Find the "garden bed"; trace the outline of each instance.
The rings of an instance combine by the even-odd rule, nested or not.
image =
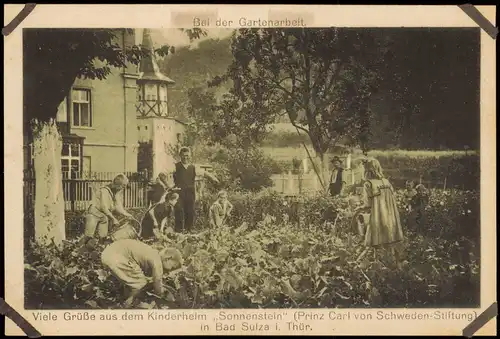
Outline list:
[[[252,195],[240,194],[231,196],[236,211],[231,222],[234,227],[215,231],[199,230],[194,234],[171,234],[164,241],[151,243],[155,247],[171,246],[179,249],[185,262],[180,269],[165,273],[164,282],[169,292],[162,298],[147,296],[137,308],[238,308],[331,307],[477,307],[479,303],[479,211],[478,194],[473,192],[433,190],[427,212],[427,223],[419,229],[405,231],[406,240],[400,249],[405,259],[400,271],[382,254],[379,261],[369,255],[358,262],[354,262],[363,249],[360,237],[353,232],[348,219],[339,219],[335,233],[320,226],[323,210],[333,202],[327,198],[309,198],[299,202],[298,221],[282,216],[290,213],[292,202],[273,194]],[[32,247],[25,255],[25,301],[27,309],[88,308],[117,308],[121,288],[101,265],[99,259],[101,249],[86,250],[79,247],[76,239],[69,242],[62,253],[55,248]],[[404,221],[408,216],[402,205],[401,214]],[[199,228],[203,223],[203,218],[199,217]]]

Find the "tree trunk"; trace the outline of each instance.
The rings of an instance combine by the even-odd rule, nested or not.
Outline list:
[[[329,161],[330,157],[325,153],[326,154],[321,154],[319,155],[321,176],[324,186],[324,190],[328,195],[328,190],[329,186],[330,176]]]
[[[35,125],[37,130],[35,134],[33,143],[34,149],[34,163],[36,184],[35,191],[35,208],[34,212],[35,230],[35,240],[38,244],[47,246],[53,242],[57,246],[61,246],[62,242],[65,238],[65,227],[64,200],[62,184],[61,154],[62,144],[61,138],[54,120],[47,122],[37,122]]]
[[[329,162],[328,160],[329,158],[327,154],[320,153],[316,151],[316,157],[315,157],[319,162],[319,164],[314,166],[315,170],[315,174],[316,174],[321,185],[322,182],[322,189],[323,193],[328,194],[329,181],[330,179]]]

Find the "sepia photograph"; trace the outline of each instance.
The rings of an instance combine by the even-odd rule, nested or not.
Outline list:
[[[293,314],[294,321],[282,326],[290,333],[313,333],[308,321],[324,320],[311,312],[323,309],[329,322],[372,320],[460,321],[467,326],[492,302],[484,299],[485,259],[484,151],[482,116],[482,41],[484,32],[476,24],[462,27],[351,27],[336,25],[284,27],[279,20],[267,20],[265,27],[202,27],[202,15],[183,27],[132,24],[70,27],[19,27],[22,100],[22,180],[22,239],[17,240],[22,254],[22,306],[35,322],[62,311],[52,320],[79,321],[99,320],[96,311],[126,311],[130,320],[167,321],[202,321],[201,332],[249,334],[280,333],[277,322]],[[125,320],[120,314],[102,313],[100,320]],[[217,311],[214,328],[205,314],[207,310]],[[251,310],[263,312],[257,316],[245,316]],[[230,320],[245,321],[233,329]],[[398,310],[410,313],[398,319]]]
[[[479,105],[480,28],[449,29],[437,28],[257,28],[232,30],[72,29],[26,29],[23,33],[24,60],[25,178],[25,307],[47,309],[144,307],[152,308],[478,307],[480,294]]]

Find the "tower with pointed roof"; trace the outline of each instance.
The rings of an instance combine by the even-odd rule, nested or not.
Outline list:
[[[147,54],[142,58],[139,68],[139,77],[137,80],[137,109],[138,117],[166,117],[169,115],[167,102],[168,98],[168,87],[176,82],[160,72],[156,59],[150,29],[144,29],[142,47],[147,50]]]
[[[142,47],[147,51],[139,66],[139,76],[137,80],[137,95],[136,110],[137,114],[139,143],[143,149],[138,151],[143,155],[138,164],[139,170],[146,169],[153,172],[154,177],[160,172],[173,170],[175,159],[171,151],[179,141],[183,133],[184,125],[182,122],[176,119],[170,114],[168,104],[168,88],[176,83],[160,71],[156,58],[150,29],[144,29],[143,34]]]

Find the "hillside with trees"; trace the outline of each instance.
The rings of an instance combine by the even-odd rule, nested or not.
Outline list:
[[[208,39],[199,42],[198,47],[193,47],[185,46],[177,48],[175,52],[159,60],[158,64],[162,72],[167,75],[176,82],[169,90],[169,109],[172,113],[181,118],[185,118],[188,113],[189,90],[197,89],[200,93],[208,90],[207,81],[226,72],[228,66],[231,62],[232,56],[230,48],[231,42],[230,38],[224,39]],[[210,90],[217,98],[229,90],[230,85]]]
[[[479,112],[479,36],[474,28],[467,31],[451,29],[431,33],[430,29],[414,28],[403,32],[392,29],[377,29],[376,34],[386,42],[383,61],[379,64],[378,72],[380,79],[376,85],[377,89],[371,96],[367,147],[380,149],[389,148],[418,149],[462,149],[466,147],[478,150]],[[209,89],[206,82],[226,73],[234,58],[231,38],[218,40],[208,39],[200,42],[198,48],[180,47],[175,52],[159,62],[161,70],[177,82],[170,90],[170,110],[180,117],[189,115],[189,90],[198,97],[211,92],[218,101],[233,88],[232,79]],[[277,118],[280,122],[283,116]]]

